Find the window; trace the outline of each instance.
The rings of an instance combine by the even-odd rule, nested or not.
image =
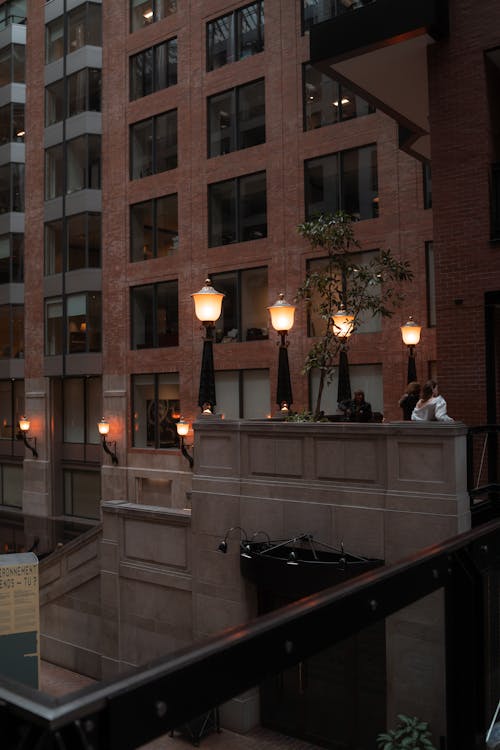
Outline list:
[[[24,212],[24,164],[18,163],[11,163],[0,166],[0,214],[11,212]]]
[[[0,440],[12,440],[17,437],[18,421],[24,413],[24,380],[0,380]]]
[[[99,436],[96,425],[102,416],[102,386],[100,377],[77,377],[63,379],[62,383],[63,411],[63,443],[94,444],[99,443]]]
[[[314,337],[324,335],[326,325],[331,325],[314,309],[319,299],[313,294],[311,298],[311,302],[308,313],[308,336]],[[367,311],[359,314],[358,319],[359,325],[356,329],[356,334],[371,333],[381,331],[381,315],[373,315]],[[378,251],[373,251],[351,253],[353,267],[357,267],[366,266],[376,259]],[[307,273],[321,272],[321,270],[328,267],[328,258],[316,258],[307,262]],[[339,275],[336,280],[336,285],[338,289],[348,290],[347,279],[342,280]],[[375,287],[373,294],[380,295],[380,287]]]
[[[24,143],[25,131],[25,105],[18,103],[10,103],[5,106],[0,108],[0,145],[11,142]]]
[[[136,179],[169,170],[177,167],[177,109],[167,112],[134,124],[130,127],[131,154],[130,179]]]
[[[97,292],[92,292],[66,296],[64,304],[62,296],[45,300],[45,356],[60,355],[64,353],[73,354],[77,353],[96,352],[101,351],[101,295]],[[66,338],[66,344],[64,347],[64,338]],[[63,320],[65,324],[63,330]]]
[[[213,96],[208,99],[209,157],[217,156],[260,144],[265,142],[265,93],[264,80],[259,80]]]
[[[304,113],[304,130],[314,129],[371,113],[375,111],[374,107],[327,75],[317,70],[311,64],[306,64],[303,69],[303,75],[304,87],[303,91]]]
[[[100,268],[101,254],[101,215],[96,213],[84,213],[66,217],[65,224],[63,219],[45,223],[45,276],[63,272],[63,257],[65,257],[65,270],[70,271],[82,268]]]
[[[71,117],[85,111],[101,112],[101,69],[86,68],[73,74],[68,77],[68,99],[67,116]]]
[[[216,290],[225,294],[223,301],[221,316],[216,323],[216,342],[231,343],[237,341],[250,341],[268,339],[268,316],[267,312],[268,298],[268,276],[267,267],[250,269],[210,275]]]
[[[315,24],[328,20],[347,12],[358,9],[373,2],[375,0],[303,0],[303,26],[304,30],[308,30]]]
[[[11,0],[11,2],[4,3],[0,8],[0,31],[9,25],[14,23],[17,24],[23,24],[26,20],[26,6],[27,0]]]
[[[147,49],[135,55],[130,58],[130,100],[134,100],[176,84],[177,80],[177,39],[173,38],[163,43]]]
[[[162,197],[135,204],[130,207],[131,255],[131,261],[135,262],[160,257],[165,257],[175,252],[178,247],[178,205],[177,194]]]
[[[177,0],[130,0],[130,27],[131,31],[135,31],[145,26],[169,16],[177,11]]]
[[[220,371],[215,373],[217,405],[217,412],[224,415],[225,419],[263,419],[268,417],[271,411],[270,402],[270,390],[269,371],[265,369],[256,369],[252,370]]]
[[[264,0],[259,0],[253,3],[212,21],[207,24],[207,70],[213,70],[227,64],[258,53],[264,49]]]
[[[178,281],[169,281],[161,283],[138,286],[131,289],[131,316],[132,320],[131,341],[131,348],[135,349],[178,346]]]
[[[45,200],[53,199],[63,194],[64,177],[63,144],[59,144],[45,150]]]
[[[0,305],[0,359],[19,358],[24,358],[24,305]]]
[[[24,279],[23,269],[24,265],[24,234],[11,233],[11,234],[0,235],[0,284],[17,283],[22,283]]]
[[[423,173],[423,182],[424,204],[424,209],[432,209],[432,182],[431,167],[430,163],[426,162],[422,165]]]
[[[4,47],[0,50],[0,87],[13,83],[25,83],[25,46],[18,44],[12,44]]]
[[[101,5],[94,3],[88,2],[80,5],[67,14],[67,37],[65,41],[64,16],[59,17],[46,25],[45,46],[45,59],[46,65],[63,57],[65,53],[71,53],[87,45],[100,47],[102,43],[101,36]]]
[[[10,465],[3,462],[0,466],[0,489],[1,493],[0,500],[0,504],[4,506],[16,507],[22,509],[23,483],[23,467],[18,465]]]
[[[99,471],[89,471],[64,469],[64,512],[66,515],[92,519],[100,519],[101,476]]]
[[[339,210],[344,210],[358,220],[378,217],[377,153],[375,144],[358,148],[305,161],[305,191],[306,213],[307,218],[319,213],[329,212],[334,213]]]
[[[47,127],[64,119],[64,80],[61,79],[49,85],[45,89],[45,126]]]
[[[433,242],[425,242],[426,274],[426,285],[427,307],[427,323],[428,327],[436,327],[436,299],[435,276],[435,264]]]
[[[266,179],[265,172],[250,175],[213,184],[209,186],[209,217],[210,227],[209,246],[215,246],[263,238],[267,236]]]
[[[179,444],[179,439],[177,435],[176,424],[180,417],[179,384],[178,373],[148,374],[132,376],[132,385],[133,401],[132,410],[133,446],[137,448],[176,448]]]
[[[371,404],[373,412],[379,412],[383,413],[384,409],[382,364],[353,365],[349,364],[350,385],[352,394],[357,388],[364,391],[366,401]],[[337,414],[338,373],[337,367],[332,381],[325,385],[322,397],[322,405],[326,414]],[[310,379],[310,404],[316,404],[317,395],[320,377],[318,371],[312,371]]]
[[[101,139],[99,135],[86,134],[71,140],[66,143],[67,166],[67,182],[66,191],[70,193],[85,189],[100,189],[101,185]]]

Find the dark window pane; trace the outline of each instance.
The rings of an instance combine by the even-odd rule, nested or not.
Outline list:
[[[217,156],[229,153],[235,149],[234,114],[234,91],[229,91],[209,98],[208,103],[209,133],[209,157]]]
[[[89,77],[88,104],[88,110],[97,112],[101,111],[101,70],[97,69],[88,69]]]
[[[266,177],[265,173],[260,173],[242,178],[240,185],[240,213],[241,223],[239,240],[244,241],[263,238],[267,236],[266,195]]]
[[[375,218],[378,214],[378,195],[376,149],[375,145],[342,152],[342,175],[343,181],[342,188],[343,208],[346,212],[359,219]]]
[[[178,205],[177,194],[156,199],[155,203],[156,209],[156,257],[163,257],[170,254],[178,249]]]
[[[12,171],[12,206],[11,210],[17,212],[24,212],[24,180],[25,168],[24,164],[19,164],[15,163],[11,165]]]
[[[0,284],[6,284],[10,283],[10,272],[11,258],[10,235],[8,234],[0,236]]]
[[[11,105],[7,104],[6,106],[0,108],[0,145],[7,144],[11,139]]]
[[[64,81],[61,79],[46,87],[45,92],[45,125],[49,126],[62,120],[64,116]]]
[[[153,245],[153,202],[149,200],[131,206],[130,213],[131,251],[131,261],[140,261],[152,258],[154,250]]]
[[[131,126],[131,179],[141,178],[153,174],[153,155],[152,151],[153,123],[152,118],[135,124]]]
[[[339,188],[338,157],[336,153],[328,156],[310,160],[305,165],[305,183],[306,215],[310,217],[316,214],[329,212],[334,213],[339,210],[340,206],[339,201]]]
[[[51,275],[63,272],[62,271],[63,243],[63,235],[62,237],[63,227],[62,220],[59,220],[45,224],[45,275]]]
[[[239,136],[238,143],[238,147],[242,149],[263,143],[265,142],[265,102],[264,81],[259,81],[243,86],[238,89],[238,130]]]
[[[63,192],[63,178],[64,180],[63,168],[64,164],[63,159],[63,144],[59,144],[46,150],[45,155],[45,199],[48,200],[61,196]]]
[[[234,50],[233,14],[216,19],[207,25],[208,70],[213,70],[233,61],[234,57]]]
[[[147,286],[136,287],[131,290],[132,324],[132,340],[131,344],[132,349],[153,348],[153,342],[154,304],[154,285],[145,285]]]
[[[88,267],[97,268],[101,266],[101,214],[87,214],[87,237]]]
[[[210,237],[210,246],[229,244],[237,241],[236,228],[236,205],[235,184],[234,180],[230,180],[209,186]]]
[[[264,45],[263,12],[262,2],[257,2],[253,4],[237,11],[237,18],[238,26],[237,35],[238,43],[237,54],[239,59],[255,54],[262,51]]]
[[[101,294],[99,293],[93,292],[88,295],[88,351],[93,352],[97,352],[101,351],[101,332],[102,328],[101,301]]]
[[[46,25],[46,47],[45,62],[48,64],[63,57],[64,53],[64,17],[60,16],[55,20]]]
[[[86,214],[80,214],[78,215],[69,217],[67,221],[68,248],[67,263],[67,270],[73,270],[86,267]]]
[[[24,234],[11,234],[12,248],[12,283],[20,283],[24,281]]]
[[[156,345],[160,347],[178,346],[178,286],[176,281],[159,284],[157,286],[157,301],[156,318],[157,334]]]
[[[155,117],[155,165],[154,169],[155,173],[177,168],[177,111],[175,110]]]
[[[63,348],[63,341],[62,334],[63,330],[62,303],[62,298],[55,298],[46,301],[45,306],[45,354],[49,356],[62,354]]]
[[[134,100],[152,93],[153,89],[153,49],[151,48],[132,57],[130,63],[130,99]]]

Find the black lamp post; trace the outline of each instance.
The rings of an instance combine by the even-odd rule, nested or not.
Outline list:
[[[272,327],[276,330],[280,337],[276,401],[281,411],[288,411],[293,401],[287,349],[288,347],[287,334],[292,327],[294,322],[295,307],[289,303],[284,299],[284,294],[280,293],[278,300],[271,306],[267,307],[270,313]]]
[[[338,383],[337,404],[351,399],[351,391],[347,350],[347,340],[352,334],[354,327],[354,315],[348,314],[345,308],[342,306],[332,318],[333,332],[334,336],[341,341],[340,342]]]
[[[415,356],[415,346],[420,342],[421,327],[409,316],[408,321],[401,327],[401,331],[403,342],[408,348],[409,357],[408,358],[407,383],[413,382],[417,380]]]
[[[224,294],[216,291],[211,285],[210,279],[206,279],[204,287],[198,292],[191,295],[194,301],[196,317],[200,320],[205,328],[205,338],[203,347],[198,404],[204,414],[212,414],[216,403],[214,366],[213,359],[213,343],[215,327],[215,321],[220,317],[222,302]]]

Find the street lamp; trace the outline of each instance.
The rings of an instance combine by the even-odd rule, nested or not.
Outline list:
[[[284,299],[284,294],[280,293],[277,301],[272,305],[268,307],[271,319],[272,326],[280,336],[276,403],[283,412],[288,411],[293,401],[287,349],[288,345],[287,338],[288,331],[293,327],[294,319],[295,307],[289,303]]]
[[[339,365],[337,403],[351,399],[351,391],[347,350],[347,341],[352,334],[354,329],[354,315],[348,313],[343,305],[342,305],[332,318],[333,335],[340,340]]]
[[[30,428],[30,420],[24,416],[21,416],[18,422],[18,429],[17,438],[22,440],[27,448],[29,448],[32,453],[34,458],[38,458],[38,454],[36,448],[36,437],[28,437],[28,433]]]
[[[108,435],[110,426],[108,421],[103,418],[97,423],[98,431],[102,438],[102,446],[104,451],[111,457],[113,465],[118,465],[118,460],[116,452],[116,441],[107,441],[106,436]],[[113,445],[113,448],[109,447]]]
[[[214,366],[213,361],[213,342],[215,327],[215,322],[220,316],[224,294],[216,291],[211,285],[211,280],[206,278],[204,287],[198,292],[191,295],[194,302],[196,316],[205,328],[205,335],[202,358],[198,404],[205,414],[212,414],[216,403]]]
[[[409,356],[408,360],[407,383],[409,383],[417,380],[415,357],[415,346],[420,342],[421,327],[409,316],[408,320],[405,324],[401,326],[401,331],[403,343],[408,347]]]

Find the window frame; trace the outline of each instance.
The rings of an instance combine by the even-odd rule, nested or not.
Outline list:
[[[266,123],[265,100],[265,77],[259,78],[217,93],[207,97],[207,158],[213,158],[260,145],[266,143]],[[244,89],[257,85],[262,83],[262,90],[264,105],[263,121],[262,125],[264,133],[263,140],[249,146],[245,146],[241,145],[242,138],[241,125],[239,114],[239,108],[240,98]],[[230,120],[231,142],[234,143],[234,147],[222,153],[211,153],[212,148],[211,111],[211,102],[217,98],[224,95],[231,95],[231,113],[229,114]]]
[[[141,284],[130,287],[129,301],[130,307],[130,350],[135,351],[146,349],[161,349],[179,346],[179,302],[178,279],[173,279],[149,284]],[[171,335],[176,339],[174,343],[160,343],[161,334],[159,320],[159,301],[161,288],[165,286],[171,287],[177,297],[176,308],[177,315],[174,321],[174,329]],[[151,307],[150,313],[152,318],[150,327],[151,335],[151,345],[139,345],[136,340],[137,306],[139,290],[151,290],[152,294]],[[142,310],[143,314],[147,314],[147,310]]]
[[[241,242],[254,241],[267,238],[268,234],[267,215],[267,173],[265,169],[260,171],[225,180],[215,182],[208,185],[208,246],[211,247],[218,247],[231,244],[237,244]],[[242,183],[247,179],[263,175],[265,179],[266,220],[265,231],[261,237],[256,237],[245,239],[242,238],[243,221],[242,220],[242,203],[241,199],[242,187]],[[213,234],[212,197],[212,192],[216,186],[220,186],[226,184],[233,184],[233,196],[235,223],[234,231],[235,239],[228,242],[213,242]]]
[[[179,243],[179,221],[178,198],[178,193],[172,193],[164,196],[160,196],[135,203],[129,205],[129,238],[130,252],[129,256],[130,262],[141,262],[162,257],[167,257],[177,251]],[[149,203],[151,205],[152,223],[151,222],[152,244],[151,258],[146,257],[143,249],[143,257],[139,258],[134,258],[134,225],[132,213],[135,208]],[[172,251],[165,254],[158,254],[159,244],[159,239],[160,231],[158,217],[158,209],[160,201],[175,198],[176,207],[177,229],[177,234],[173,236],[172,241],[173,245],[177,244],[177,247],[173,247]],[[143,248],[145,247],[143,242]]]
[[[129,101],[135,101],[149,95],[173,86],[177,84],[178,80],[177,72],[178,64],[178,41],[176,35],[156,45],[147,48],[129,57]],[[151,77],[151,90],[141,94],[133,95],[133,89],[135,88],[134,65],[140,57],[145,57],[149,52],[152,58],[151,65],[152,70]],[[160,47],[165,47],[166,68],[165,79],[168,82],[164,85],[160,85],[158,81],[159,77],[157,57]],[[171,70],[170,56],[171,52],[175,47],[175,76]],[[175,77],[175,81],[169,82],[171,77]],[[144,90],[144,83],[142,87]]]
[[[239,8],[209,20],[206,25],[206,71],[210,72],[233,62],[236,62],[248,56],[252,56],[265,50],[265,25],[264,0],[255,0]],[[258,43],[259,49],[249,55],[245,55],[238,51],[240,46],[240,34],[239,30],[241,17],[246,10],[254,5],[257,6],[258,21],[257,26]],[[223,20],[224,19],[230,19],[229,23],[230,27],[229,46],[230,52],[229,59],[220,65],[215,66],[210,62],[213,55],[213,43],[210,37],[211,26]]]
[[[267,335],[254,333],[256,334],[248,339],[248,326],[245,326],[246,316],[244,316],[242,307],[244,294],[244,276],[253,272],[266,271],[266,288],[265,295],[267,299],[269,286],[269,267],[265,265],[248,268],[215,272],[209,275],[215,288],[222,292],[220,281],[218,284],[218,278],[234,273],[236,282],[236,290],[235,299],[231,300],[235,310],[233,317],[236,322],[238,334],[233,340],[235,342],[264,341],[269,339],[269,325],[265,326],[268,331]],[[221,337],[217,333],[217,320],[216,325],[215,344],[223,343],[227,335]],[[224,305],[229,296],[226,294],[222,304],[221,316],[218,320],[224,317]],[[243,335],[245,328],[247,333]],[[260,326],[261,331],[264,326]],[[257,329],[258,327],[251,327]]]
[[[129,127],[129,178],[131,181],[166,172],[178,168],[178,111],[176,107],[166,111],[133,123]],[[168,115],[175,116],[175,165],[159,170],[158,168],[159,156],[157,156],[160,150],[158,147],[159,133],[159,122],[162,117],[168,117]],[[147,123],[151,123],[151,150],[150,157],[151,169],[150,173],[135,175],[136,170],[139,165],[136,166],[137,156],[134,160],[134,129]]]

